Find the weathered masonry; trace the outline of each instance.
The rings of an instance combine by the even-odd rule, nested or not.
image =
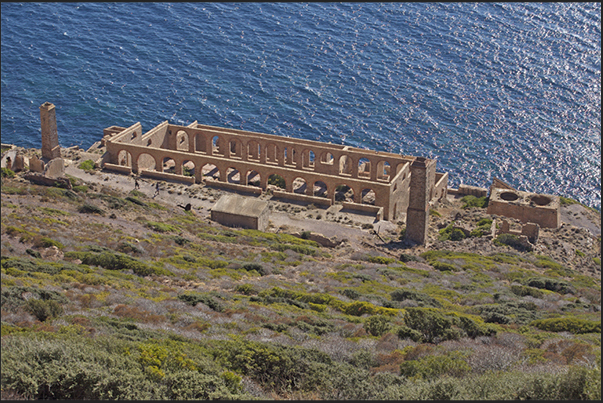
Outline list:
[[[140,122],[126,128],[113,126],[105,129],[103,141],[107,151],[103,159],[103,167],[126,173],[135,173],[160,179],[176,179],[190,183],[204,183],[231,189],[256,193],[267,190],[269,178],[278,174],[284,181],[285,192],[293,198],[310,203],[320,200],[330,205],[342,199],[336,195],[344,189],[352,201],[344,203],[344,207],[364,211],[380,207],[385,220],[406,220],[408,237],[415,242],[425,243],[429,207],[446,197],[448,173],[436,173],[436,160],[361,149],[347,146],[204,125],[194,122],[187,126],[170,124],[166,121],[143,134]],[[375,195],[369,202],[365,196],[371,192]]]

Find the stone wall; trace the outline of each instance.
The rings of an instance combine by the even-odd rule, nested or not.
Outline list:
[[[487,209],[487,214],[516,218],[524,224],[530,222],[537,224],[545,228],[557,228],[561,225],[560,214],[560,201],[558,196],[532,193],[502,188],[493,188],[490,195],[489,203]]]
[[[416,191],[412,180],[412,164],[418,158],[396,154],[358,149],[353,147],[210,126],[193,123],[187,126],[173,125],[165,121],[144,135],[139,122],[117,134],[107,132],[105,138],[107,153],[102,160],[106,163],[131,167],[133,172],[138,173],[143,170],[162,172],[183,176],[185,168],[190,170],[196,183],[203,183],[207,175],[211,175],[221,182],[246,186],[250,180],[259,176],[260,187],[266,191],[270,175],[278,175],[285,180],[285,192],[302,194],[313,197],[328,197],[334,204],[337,186],[347,185],[353,194],[353,203],[363,204],[363,195],[370,191],[374,193],[375,206],[383,208],[383,218],[387,220],[399,219],[407,213],[412,193]],[[415,208],[425,212],[432,198],[439,201],[447,186],[447,174],[438,174],[438,188],[435,187],[435,161],[431,161],[426,180],[417,190],[425,194],[417,199]],[[294,183],[303,183],[302,188],[294,189]],[[323,195],[314,189],[327,189]]]

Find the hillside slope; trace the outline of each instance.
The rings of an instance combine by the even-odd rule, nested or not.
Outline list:
[[[19,174],[2,179],[2,398],[119,399],[508,399],[600,399],[600,214],[576,203],[562,207],[563,226],[557,230],[542,230],[534,251],[522,251],[478,234],[453,241],[446,230],[452,222],[482,229],[491,218],[483,207],[463,208],[466,200],[452,197],[432,211],[428,245],[411,247],[400,240],[403,223],[374,222],[374,218],[340,211],[336,205],[328,210],[269,200],[271,225],[268,232],[227,228],[209,220],[209,208],[225,192],[203,186],[162,183],[159,195],[152,199],[155,181],[143,179],[139,191],[130,177],[77,167],[90,154],[65,150],[73,190],[33,185]],[[345,241],[329,249],[298,235],[308,230]],[[192,204],[191,212],[178,207]]]

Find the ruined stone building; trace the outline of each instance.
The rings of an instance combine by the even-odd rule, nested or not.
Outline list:
[[[350,210],[369,211],[375,207],[385,220],[406,220],[408,238],[419,243],[425,243],[430,206],[447,196],[448,173],[436,173],[436,160],[361,149],[353,147],[246,131],[202,125],[195,122],[187,126],[170,124],[166,121],[144,134],[139,122],[127,128],[113,126],[104,130],[103,142],[107,149],[102,162],[103,168],[166,180],[178,180],[189,183],[202,183],[256,194],[267,190],[269,179],[275,175],[284,183],[284,193],[297,200],[330,205],[342,199],[336,195],[344,189],[349,200],[342,203]],[[369,200],[367,194],[374,195]]]

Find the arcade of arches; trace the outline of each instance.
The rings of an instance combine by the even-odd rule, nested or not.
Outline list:
[[[298,196],[327,197],[335,203],[345,201],[358,204],[372,204],[383,208],[383,219],[392,220],[407,215],[407,229],[419,217],[422,233],[429,205],[445,197],[448,175],[435,172],[436,160],[355,148],[347,146],[204,125],[195,122],[188,126],[168,124],[167,120],[143,135],[140,123],[124,128],[115,126],[105,129],[103,141],[107,151],[103,159],[103,165],[130,169],[135,173],[149,172],[166,177],[187,177],[197,183],[212,181],[227,182],[241,186],[258,186],[265,190],[272,184]]]

